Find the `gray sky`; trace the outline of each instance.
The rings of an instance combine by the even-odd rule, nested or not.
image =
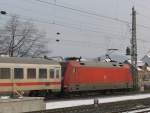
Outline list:
[[[134,3],[137,13],[137,23],[148,27],[137,26],[138,50],[138,58],[140,58],[150,50],[150,40],[149,36],[150,28],[150,11],[149,13],[150,7],[150,0],[135,0],[133,4],[133,0],[41,0],[48,2],[52,3],[52,4],[48,4],[36,1],[37,0],[0,0],[0,10],[4,10],[11,14],[16,14],[23,18],[32,19],[36,26],[43,30],[47,31],[47,37],[49,41],[49,49],[53,51],[49,56],[75,56],[92,57],[96,57],[106,53],[107,48],[116,48],[120,50],[116,53],[123,54],[125,53],[125,48],[130,45],[131,30],[131,25],[108,19],[97,16],[76,11],[56,6],[54,4],[57,4],[75,9],[82,10],[94,14],[102,15],[131,22],[131,10]],[[3,25],[5,21],[10,17],[1,15],[0,18],[0,24]],[[59,37],[60,42],[54,41]],[[57,32],[60,32],[60,36],[56,35]]]

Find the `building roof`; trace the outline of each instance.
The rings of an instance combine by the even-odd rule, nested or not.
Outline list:
[[[150,56],[146,55],[141,59],[144,63],[146,63],[150,68]]]
[[[144,66],[145,63],[142,61],[137,61],[137,66]]]
[[[59,62],[52,60],[50,60],[42,58],[35,58],[21,57],[0,57],[0,63],[13,63],[28,64],[46,64],[59,65]]]

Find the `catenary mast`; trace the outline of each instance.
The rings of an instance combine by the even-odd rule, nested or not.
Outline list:
[[[134,6],[132,9],[132,31],[131,46],[131,59],[132,69],[133,81],[133,85],[134,89],[138,89],[139,88],[138,81],[137,65],[137,47],[136,32],[136,12]]]

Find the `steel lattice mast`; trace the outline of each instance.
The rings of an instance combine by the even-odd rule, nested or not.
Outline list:
[[[132,11],[132,31],[131,46],[131,60],[132,68],[133,82],[133,87],[136,89],[138,89],[139,85],[138,87],[138,80],[137,65],[137,47],[136,32],[136,12],[133,6]]]

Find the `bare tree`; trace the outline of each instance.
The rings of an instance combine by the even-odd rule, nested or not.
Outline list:
[[[34,25],[34,24],[29,21],[23,22],[19,21],[19,18],[16,16],[12,16],[3,30],[1,30],[0,35],[0,53],[7,54],[10,56],[17,56],[21,57],[28,56],[36,57],[39,56],[44,55],[50,52],[49,50],[48,52],[47,45],[46,47],[48,41],[47,41],[45,37],[45,33],[44,32],[40,32]]]

